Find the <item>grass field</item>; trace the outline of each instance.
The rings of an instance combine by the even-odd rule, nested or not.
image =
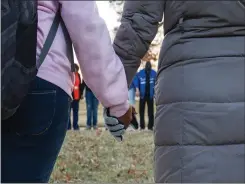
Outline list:
[[[57,183],[70,183],[72,182],[88,184],[97,183],[153,183],[153,137],[152,132],[148,131],[141,132],[137,131],[128,131],[125,136],[125,141],[120,143],[115,141],[109,134],[107,131],[103,131],[100,129],[96,131],[79,130],[81,131],[68,131],[64,144],[60,153],[53,173],[50,182]],[[86,111],[84,102],[82,101],[80,105],[80,112],[79,114],[80,118],[79,122],[80,126],[85,126],[86,116]],[[99,114],[99,125],[103,126],[102,110],[100,105]]]

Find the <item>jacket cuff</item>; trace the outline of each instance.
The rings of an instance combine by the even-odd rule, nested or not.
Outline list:
[[[129,105],[128,101],[126,102],[123,104],[122,104],[108,108],[110,109],[110,116],[112,116],[117,117],[117,118],[122,116],[128,111],[129,107]]]

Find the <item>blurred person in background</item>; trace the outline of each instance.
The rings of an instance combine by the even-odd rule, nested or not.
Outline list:
[[[86,111],[87,117],[86,124],[86,128],[87,130],[91,130],[91,128],[96,129],[97,129],[98,117],[98,111],[99,101],[94,94],[90,88],[86,85],[85,81],[83,81],[82,84],[84,91],[85,89]]]
[[[156,76],[156,70],[155,72],[152,68],[151,62],[149,61],[145,63],[145,68],[139,71],[137,75],[138,80],[136,90],[136,97],[137,95],[140,99],[139,107],[140,121],[140,126],[141,130],[144,130],[145,128],[145,106],[147,103],[148,115],[148,130],[153,130],[154,122],[154,91]]]
[[[155,151],[154,155],[155,183],[245,183],[245,145],[244,110],[245,93],[244,89],[245,79],[245,64],[244,60],[245,52],[244,46],[245,38],[245,0],[229,1],[190,1],[164,0],[162,1],[125,1],[121,22],[114,41],[114,49],[123,62],[129,85],[140,65],[141,59],[146,53],[158,30],[159,24],[162,20],[164,14],[164,37],[159,58],[158,71],[155,90],[156,108],[154,135]]]
[[[81,78],[79,72],[79,68],[78,64],[75,64],[75,81],[73,90],[72,95],[73,99],[71,105],[71,109],[73,113],[72,112],[73,118],[73,129],[75,130],[79,130],[79,124],[78,126],[79,116],[79,103],[82,98],[83,100],[83,91],[84,87],[81,82]],[[68,130],[72,129],[71,128],[71,110],[70,113],[70,117],[68,125]]]

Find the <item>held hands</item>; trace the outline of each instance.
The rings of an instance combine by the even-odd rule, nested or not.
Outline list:
[[[104,109],[104,118],[106,127],[110,132],[113,137],[118,141],[122,141],[123,139],[123,135],[130,124],[132,120],[132,116],[134,112],[135,114],[135,109],[132,107],[130,107],[126,113],[122,116],[118,118],[109,115],[109,109]]]

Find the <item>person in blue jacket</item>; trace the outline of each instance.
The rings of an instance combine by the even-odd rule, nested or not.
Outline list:
[[[140,127],[143,131],[145,128],[145,122],[144,117],[145,109],[145,105],[147,102],[148,112],[148,119],[149,117],[148,128],[149,130],[153,130],[154,122],[154,89],[156,77],[156,71],[153,70],[150,62],[146,62],[145,68],[138,72],[138,74],[137,74],[139,82],[137,83],[138,85],[136,89],[136,96],[139,96],[140,98],[139,110],[140,116]]]

